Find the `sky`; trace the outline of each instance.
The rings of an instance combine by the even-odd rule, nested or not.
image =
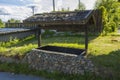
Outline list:
[[[0,19],[4,20],[2,21],[7,21],[7,20],[12,18],[20,20],[23,20],[28,17],[32,15],[32,11],[30,7],[31,6],[36,6],[35,11],[35,13],[39,13],[48,12],[52,11],[52,0],[0,0]],[[69,6],[70,10],[72,10],[76,9],[78,4],[78,0],[55,0],[56,8],[56,10],[63,8],[67,9]],[[87,10],[92,9],[93,9],[94,5],[96,0],[80,0],[81,2],[85,4]]]

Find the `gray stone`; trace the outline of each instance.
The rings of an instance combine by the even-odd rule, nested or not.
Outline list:
[[[25,62],[27,62],[31,68],[38,70],[45,70],[50,72],[57,71],[58,71],[69,74],[83,74],[87,71],[88,72],[94,72],[95,70],[95,68],[92,62],[86,58],[82,57],[84,56],[79,56],[71,54],[67,54],[58,52],[49,51],[34,49],[32,51],[25,56],[24,61]]]

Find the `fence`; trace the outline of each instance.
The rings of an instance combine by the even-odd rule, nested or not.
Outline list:
[[[30,36],[34,34],[35,34],[35,30],[25,30],[23,31],[19,31],[7,33],[0,33],[0,42],[5,42],[15,39],[22,39],[28,36]]]
[[[21,28],[34,29],[37,27],[37,24],[29,23],[6,23],[5,26],[7,28]]]

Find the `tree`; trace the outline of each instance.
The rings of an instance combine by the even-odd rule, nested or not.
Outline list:
[[[8,19],[8,23],[20,23],[21,21],[20,20],[16,20],[12,18],[9,20]]]
[[[103,32],[106,33],[113,32],[117,31],[119,23],[118,23],[120,20],[120,5],[119,7],[120,3],[117,1],[119,0],[97,0],[96,2],[95,9],[101,9],[102,11],[103,22],[104,30]]]
[[[60,12],[65,12],[70,11],[69,8],[69,6],[67,9],[63,8],[61,8]]]
[[[85,5],[81,2],[80,1],[80,0],[79,1],[78,6],[76,10],[85,10],[86,9]]]
[[[74,10],[85,10],[86,8],[84,4],[80,2],[80,5],[79,3],[77,9]]]
[[[0,28],[4,27],[4,24],[0,18]]]

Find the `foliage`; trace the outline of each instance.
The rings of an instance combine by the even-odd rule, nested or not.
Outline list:
[[[81,2],[78,4],[78,8],[75,10],[85,10],[86,9],[85,5]]]
[[[31,37],[28,37],[23,40],[19,40],[17,39],[11,40],[8,42],[0,42],[0,54],[7,56],[11,56],[12,54],[12,56],[16,55],[16,54],[21,56],[22,55],[23,55],[28,52],[32,49],[37,47],[38,46],[31,43],[29,43],[29,42],[31,39],[32,37],[33,39],[33,36],[29,36]],[[27,42],[30,44],[25,45],[24,42]],[[20,46],[21,45],[23,46]]]
[[[102,9],[103,24],[104,28],[104,32],[102,33],[107,34],[108,33],[117,31],[119,25],[120,17],[120,6],[119,8],[120,3],[118,2],[116,1],[118,0],[97,0],[96,2],[95,9]]]
[[[55,12],[65,12],[70,11],[70,10],[69,6],[68,8],[62,8],[57,10],[59,11],[52,11]]]
[[[69,6],[67,9],[63,8],[60,8],[62,9],[57,11],[64,12],[71,11],[69,10]]]
[[[29,45],[24,45],[21,47],[14,47],[10,48],[9,52],[10,53],[6,55],[9,56],[10,56],[13,55],[11,56],[17,55],[21,56],[24,55],[30,51],[32,51],[30,50],[37,47],[37,45],[33,44],[27,44]]]
[[[45,30],[44,34],[43,32],[42,35],[44,37],[50,37],[54,35],[55,33],[55,31],[49,30]]]
[[[13,39],[15,40],[11,40],[8,42],[0,42],[0,46],[3,47],[8,47],[12,45],[16,44],[20,41],[17,39]]]
[[[8,23],[20,23],[21,21],[20,20],[16,20],[12,18],[9,20],[8,19]]]
[[[87,8],[85,6],[81,1],[79,5],[78,3],[78,6],[75,10],[75,11],[80,10],[85,10]],[[59,9],[58,8],[58,12],[63,12],[70,11],[70,10],[69,6],[67,9],[63,8],[61,10]],[[56,10],[56,12],[57,12],[57,11]]]
[[[0,28],[4,27],[4,24],[0,18]]]

